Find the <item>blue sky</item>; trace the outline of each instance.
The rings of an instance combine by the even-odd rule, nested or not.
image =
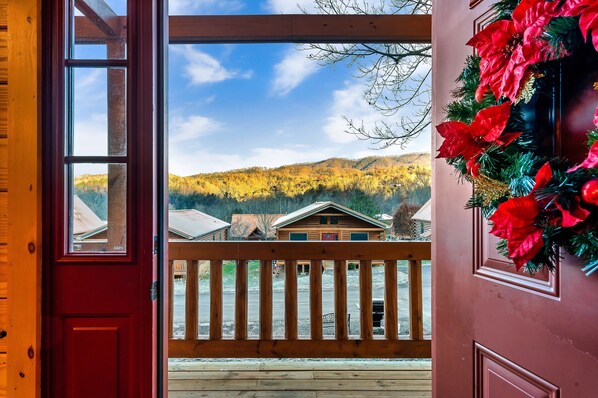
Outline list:
[[[371,126],[381,118],[362,98],[363,81],[354,77],[356,71],[344,66],[322,67],[307,58],[308,52],[292,44],[219,44],[215,45],[171,45],[169,53],[169,133],[170,137],[169,168],[171,173],[184,176],[205,172],[223,171],[253,166],[274,167],[286,164],[315,161],[333,157],[358,158],[371,155],[396,155],[412,152],[430,152],[430,133],[424,134],[404,149],[395,146],[384,150],[372,150],[372,142],[362,141],[345,132],[347,125],[342,115]],[[75,126],[81,138],[79,142],[80,154],[105,151],[105,145],[97,140],[105,125],[106,109],[97,106],[105,97],[98,88],[105,84],[105,71],[87,70],[76,78],[80,93],[77,102],[80,112],[76,113]],[[170,14],[254,14],[299,12],[295,0],[170,0]],[[312,1],[300,0],[301,6],[308,10],[313,8]],[[117,10],[122,0],[107,1]]]

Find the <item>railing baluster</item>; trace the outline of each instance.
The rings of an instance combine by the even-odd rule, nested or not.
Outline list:
[[[198,335],[198,313],[199,315],[198,307],[199,289],[198,260],[187,260],[186,275],[186,305],[185,328],[185,339],[197,339]]]
[[[310,273],[310,315],[311,337],[312,340],[319,340],[323,338],[322,321],[322,260],[312,260],[310,263],[309,275]]]
[[[236,263],[236,289],[235,312],[235,339],[239,340],[243,340],[247,338],[247,323],[248,301],[248,260],[238,260]]]
[[[397,285],[397,260],[385,260],[385,295],[384,299],[385,309],[385,324],[385,339],[394,340],[398,339],[398,308]]]
[[[210,321],[209,338],[212,340],[218,340],[222,338],[222,266],[223,260],[212,260],[210,263]]]
[[[339,340],[345,340],[348,338],[347,317],[347,297],[346,274],[346,260],[334,260],[334,287],[335,321],[335,337]]]
[[[373,337],[373,325],[372,302],[372,269],[371,260],[361,260],[359,267],[360,304],[360,332],[362,340],[371,340]]]
[[[422,294],[422,277],[421,260],[409,260],[409,278],[410,300],[410,336],[412,340],[423,340],[423,317]]]
[[[168,263],[168,323],[168,330],[169,338],[172,339],[174,335],[174,260],[169,260]]]
[[[262,260],[260,262],[260,291],[259,314],[260,321],[259,332],[260,339],[265,340],[272,340],[272,311],[273,307],[272,286],[272,261]]]
[[[297,264],[295,260],[286,260],[285,263],[285,338],[288,340],[296,340],[298,335],[297,328],[298,309],[297,296]]]

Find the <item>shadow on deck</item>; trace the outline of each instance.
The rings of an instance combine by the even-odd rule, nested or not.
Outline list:
[[[376,360],[360,361],[348,360],[344,361],[316,360],[282,360],[248,361],[231,360],[226,362],[174,361],[169,362],[169,397],[173,398],[208,397],[213,398],[236,397],[265,397],[348,398],[385,397],[418,398],[431,397],[431,360]]]

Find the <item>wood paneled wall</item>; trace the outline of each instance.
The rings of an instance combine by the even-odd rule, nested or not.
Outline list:
[[[8,72],[7,63],[8,59],[7,14],[8,0],[0,0],[0,396],[6,396],[6,388],[7,378],[6,369],[7,345],[8,335],[6,335],[8,324],[7,286],[8,270],[8,158],[7,118],[8,94]]]
[[[0,345],[0,352],[4,352],[0,360],[3,370],[0,396],[36,398],[41,394],[41,363],[40,359],[41,339],[41,186],[40,84],[41,60],[41,0],[0,0],[0,325],[0,329],[7,328],[8,335]]]

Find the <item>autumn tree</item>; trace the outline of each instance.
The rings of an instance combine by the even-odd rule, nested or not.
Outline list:
[[[376,147],[385,148],[395,144],[404,147],[407,143],[429,127],[431,122],[431,44],[385,43],[368,43],[330,44],[312,43],[298,47],[308,52],[308,57],[324,66],[334,66],[343,64],[356,67],[357,71],[356,77],[362,79],[364,83],[363,98],[383,117],[373,126],[366,126],[364,122],[343,115],[347,123],[347,132],[356,136],[360,139],[372,141]],[[429,14],[431,10],[431,0],[314,0],[317,12],[331,15],[354,14]]]

